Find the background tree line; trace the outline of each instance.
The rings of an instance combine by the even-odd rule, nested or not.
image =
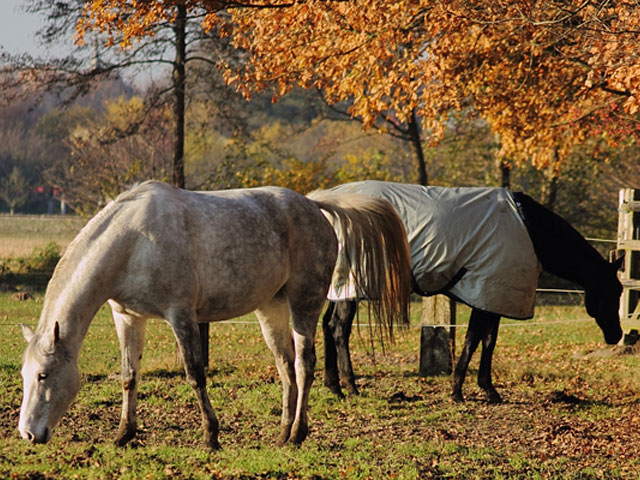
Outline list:
[[[162,0],[135,3],[124,0],[51,2],[26,0],[26,8],[49,19],[40,39],[45,43],[69,42],[71,55],[61,60],[3,56],[2,89],[5,101],[0,134],[8,139],[0,145],[0,194],[6,207],[42,211],[54,192],[82,213],[90,213],[131,183],[148,178],[163,179],[188,188],[223,188],[278,184],[304,191],[361,178],[376,178],[445,185],[503,185],[532,194],[590,235],[613,237],[617,188],[637,184],[638,177],[635,54],[638,17],[629,3],[544,1],[531,6],[514,0],[489,7],[483,2],[368,1],[364,2],[239,2]],[[154,80],[133,88],[131,78],[152,70]],[[17,195],[29,188],[28,199]]]

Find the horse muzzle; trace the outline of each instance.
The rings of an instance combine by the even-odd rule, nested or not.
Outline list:
[[[30,444],[45,444],[50,440],[51,436],[51,430],[46,426],[42,429],[19,428],[20,432],[23,439],[27,440]]]

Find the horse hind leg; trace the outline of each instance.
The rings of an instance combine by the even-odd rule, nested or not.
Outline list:
[[[109,301],[121,351],[122,386],[123,396],[121,415],[118,431],[114,443],[118,446],[122,446],[129,442],[135,435],[137,430],[136,409],[138,388],[140,376],[140,364],[144,343],[144,332],[146,324],[146,319],[128,315],[120,305],[113,301]]]
[[[485,313],[486,320],[485,331],[482,340],[482,350],[479,370],[478,375],[478,384],[485,392],[488,402],[493,404],[502,402],[501,397],[493,385],[491,372],[492,366],[492,358],[497,338],[500,318],[498,315]]]
[[[306,438],[308,431],[308,404],[310,389],[314,379],[314,371],[316,359],[314,341],[317,321],[325,301],[326,292],[322,289],[318,289],[316,284],[317,292],[313,293],[313,285],[306,285],[304,289],[298,290],[298,294],[294,294],[290,288],[287,292],[292,319],[295,360],[294,365],[296,382],[298,391],[295,416],[288,442],[299,444]]]
[[[336,302],[330,301],[323,317],[324,357],[325,358],[324,371],[324,384],[332,392],[340,398],[345,398],[341,390],[339,381],[337,353],[335,337],[332,319],[335,310]]]
[[[325,340],[325,384],[333,392],[340,397],[344,397],[340,387],[340,379],[350,394],[355,395],[359,393],[357,388],[349,351],[349,340],[357,307],[357,300],[344,300],[335,302],[334,307],[327,311],[323,320],[323,325]]]
[[[198,323],[194,312],[187,308],[175,308],[166,316],[166,320],[172,327],[184,364],[187,381],[195,391],[202,417],[202,426],[204,434],[204,444],[213,449],[219,449],[220,445],[218,441],[219,425],[208,396],[206,389],[206,378],[200,340]]]
[[[255,312],[260,324],[264,339],[273,354],[282,385],[282,403],[281,432],[278,439],[279,446],[285,444],[289,438],[296,411],[297,390],[294,365],[294,348],[291,331],[289,327],[289,306],[285,297],[280,293],[268,303],[262,306]]]

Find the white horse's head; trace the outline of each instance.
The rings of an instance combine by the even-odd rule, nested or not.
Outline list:
[[[20,412],[19,429],[21,436],[32,443],[46,443],[51,437],[52,430],[67,409],[79,390],[80,384],[80,376],[75,360],[60,338],[59,326],[57,321],[52,328],[42,334],[34,332],[31,328],[23,325],[23,334],[28,343],[27,347],[23,356],[23,364],[21,373],[23,378],[23,399]]]

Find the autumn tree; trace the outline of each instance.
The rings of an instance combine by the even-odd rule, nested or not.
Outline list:
[[[229,69],[227,77],[247,93],[275,85],[277,97],[296,85],[321,89],[329,103],[348,102],[350,114],[372,127],[380,118],[408,126],[417,117],[432,144],[441,138],[451,112],[469,108],[488,121],[500,142],[499,156],[508,163],[528,161],[539,167],[550,167],[552,174],[573,147],[583,141],[600,111],[617,104],[627,115],[633,115],[638,109],[638,63],[634,53],[640,31],[634,3],[626,2],[547,0],[535,3],[512,0],[497,4],[467,0],[436,2],[406,0],[349,2],[317,0],[291,2],[284,0],[233,2],[206,0],[183,2],[156,0],[139,5],[125,0],[108,2],[114,9],[104,9],[104,2],[96,0],[87,3],[101,15],[87,16],[96,24],[110,24],[127,33],[125,41],[150,34],[154,24],[167,20],[162,12],[176,3],[203,8],[202,26],[233,36],[234,45],[248,56],[241,69]],[[116,21],[123,11],[127,21]]]
[[[311,0],[282,7],[253,11],[233,9],[234,42],[237,47],[247,52],[251,60],[243,70],[230,73],[228,77],[246,91],[268,87],[276,83],[278,96],[295,85],[322,89],[330,103],[350,101],[350,113],[372,126],[380,116],[408,123],[416,113],[435,142],[441,137],[451,112],[469,108],[488,121],[500,142],[499,157],[515,162],[530,161],[535,165],[556,171],[573,147],[585,139],[587,126],[595,120],[596,113],[617,104],[628,114],[636,113],[638,100],[637,59],[634,53],[640,31],[635,4],[624,2],[547,1],[534,3],[513,0],[496,4],[477,1],[436,2],[401,0],[396,1],[332,2]]]
[[[70,151],[66,162],[59,162],[45,172],[45,177],[51,185],[65,193],[66,199],[79,214],[93,215],[110,200],[114,198],[131,184],[149,179],[168,180],[171,176],[171,113],[169,108],[157,108],[148,113],[144,103],[138,96],[127,100],[123,99],[107,103],[104,115],[74,126],[69,132],[66,142]],[[125,135],[121,133],[132,129],[135,125],[135,132]]]
[[[69,101],[85,94],[105,77],[153,71],[162,77],[168,67],[171,73],[169,85],[161,83],[151,88],[147,103],[147,112],[168,101],[173,107],[173,166],[172,183],[185,187],[184,165],[185,111],[186,107],[189,69],[192,65],[206,63],[215,66],[222,57],[227,62],[234,63],[227,53],[226,43],[213,31],[208,33],[201,28],[201,19],[206,13],[193,2],[131,2],[111,1],[89,2],[78,0],[51,2],[43,0],[26,0],[25,7],[27,11],[45,17],[47,25],[38,35],[44,45],[52,45],[62,41],[72,46],[75,38],[76,47],[67,58],[33,58],[27,55],[3,56],[3,89],[5,97],[14,98],[18,95],[29,95],[34,92],[24,90],[25,79],[34,85],[44,85],[48,91],[56,91],[65,100]],[[131,130],[121,134],[134,133],[137,125],[130,125]],[[142,17],[150,14],[154,20],[150,22]]]
[[[22,109],[15,110],[3,109],[0,115],[0,181],[3,185],[5,203],[12,209],[22,205],[26,208],[38,207],[39,200],[35,187],[41,185],[41,173],[57,161],[55,145],[34,126],[30,118],[25,122]]]
[[[9,207],[10,211],[10,215],[14,215],[16,207],[20,206],[25,203],[29,196],[30,192],[30,186],[26,178],[18,167],[15,165],[10,174],[0,180],[0,197]]]

